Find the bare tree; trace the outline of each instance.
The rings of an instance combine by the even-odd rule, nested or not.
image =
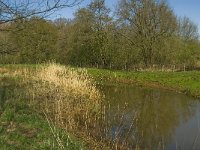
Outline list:
[[[0,0],[0,24],[2,24],[20,19],[26,18],[37,15],[38,16],[47,16],[60,9],[67,7],[72,7],[84,0]]]
[[[12,29],[8,29],[9,25],[13,22],[19,22],[22,20],[33,17],[34,16],[39,16],[40,18],[44,18],[54,13],[54,12],[67,7],[72,7],[82,2],[84,0],[0,0],[0,34],[6,36],[7,36],[7,31],[12,31],[12,33],[15,29],[17,33],[19,29],[18,28]],[[7,48],[10,44],[3,42],[5,43],[0,42],[0,54],[10,54],[16,51],[16,49],[11,49]]]
[[[179,34],[178,32],[179,36],[180,36],[185,40],[187,41],[192,40],[197,40],[199,36],[198,30],[198,26],[194,23],[187,17],[182,17],[184,18],[180,18],[179,21]]]

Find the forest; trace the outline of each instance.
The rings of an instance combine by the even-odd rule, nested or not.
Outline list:
[[[10,21],[5,19],[2,11],[0,25],[0,64],[35,64],[53,61],[61,64],[82,67],[90,67],[105,68],[121,70],[136,70],[142,68],[162,68],[164,67],[173,69],[198,68],[200,65],[200,46],[198,26],[188,17],[181,17],[177,16],[169,5],[167,1],[153,0],[120,0],[116,6],[115,10],[112,10],[106,6],[104,0],[93,0],[90,4],[75,11],[74,19],[63,18],[49,19],[37,14],[24,17],[19,15]]]

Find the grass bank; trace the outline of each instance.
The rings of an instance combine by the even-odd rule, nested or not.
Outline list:
[[[63,149],[63,148],[71,150],[84,149],[85,146],[83,142],[80,141],[76,138],[71,135],[61,128],[55,126],[50,122],[45,119],[45,115],[41,112],[32,107],[28,102],[25,95],[25,88],[18,83],[22,81],[18,78],[9,76],[5,74],[0,77],[0,149],[6,150],[25,149],[41,149],[45,150],[54,149]],[[62,147],[61,145],[62,142]]]
[[[100,69],[88,68],[88,73],[98,81],[103,82],[107,81],[105,82],[120,83],[128,83],[132,84],[133,83],[141,86],[145,86],[158,88],[162,88],[172,90],[179,92],[184,93],[188,95],[200,98],[200,72],[198,71],[178,72],[149,72],[121,71],[112,71],[104,69]]]
[[[76,69],[55,64],[48,64],[44,65],[6,65],[0,66],[0,135],[0,146],[4,149],[70,149],[98,149],[100,144],[89,135],[95,125],[96,127],[98,122],[94,122],[93,120],[97,120],[100,116],[101,94],[96,88],[94,83],[92,82],[84,69]],[[79,142],[79,139],[85,142]]]

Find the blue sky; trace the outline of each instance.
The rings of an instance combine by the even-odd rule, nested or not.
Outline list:
[[[194,23],[198,25],[199,29],[199,33],[200,31],[200,0],[168,0],[170,6],[174,11],[177,16],[186,16],[190,18]],[[73,18],[73,14],[76,10],[78,8],[85,6],[91,2],[91,0],[84,0],[81,4],[81,5],[71,8],[66,8],[56,13],[53,18],[62,17],[69,18]],[[113,9],[116,5],[118,1],[119,0],[105,0],[108,7]]]
[[[186,16],[190,18],[194,23],[198,25],[199,31],[200,33],[200,0],[168,0],[169,4],[174,11],[178,16]]]

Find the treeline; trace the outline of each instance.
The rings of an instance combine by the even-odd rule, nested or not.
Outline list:
[[[81,67],[95,67],[119,69],[133,69],[150,67],[155,66],[174,66],[197,67],[200,60],[200,45],[197,25],[192,22],[189,18],[185,17],[181,18],[176,16],[166,1],[160,0],[120,0],[116,8],[113,13],[106,5],[104,0],[93,0],[88,6],[78,9],[74,15],[74,19],[59,18],[53,21],[46,20],[36,16],[29,18],[17,19],[14,21],[0,26],[0,63],[26,63],[35,64],[53,60],[62,64],[68,64]]]

